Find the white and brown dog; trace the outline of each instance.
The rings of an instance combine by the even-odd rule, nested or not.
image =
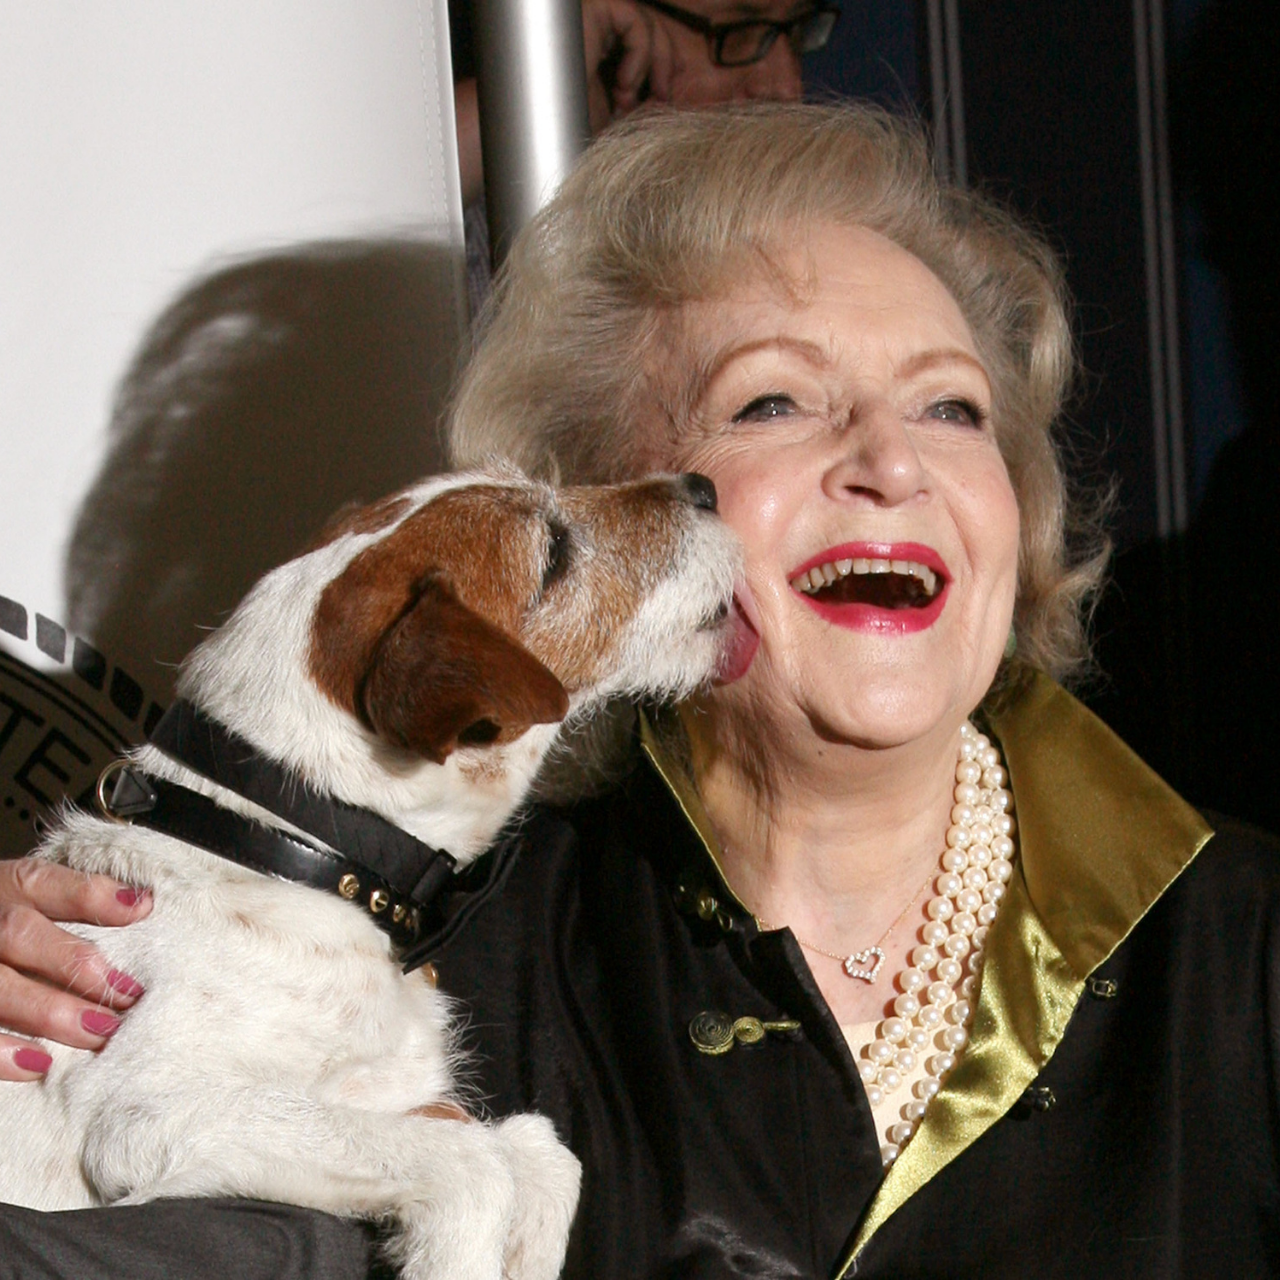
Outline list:
[[[100,1055],[48,1044],[54,1062],[42,1084],[0,1084],[0,1199],[46,1210],[197,1195],[240,1195],[395,1222],[390,1252],[405,1276],[537,1280],[558,1275],[578,1194],[580,1168],[544,1118],[523,1114],[494,1124],[469,1119],[458,1105],[449,1003],[418,974],[400,971],[387,931],[411,942],[420,921],[419,840],[465,863],[484,851],[519,804],[561,725],[618,694],[686,692],[708,678],[720,657],[738,557],[734,540],[714,516],[714,488],[696,475],[560,492],[503,470],[435,478],[341,520],[322,545],[267,575],[187,662],[178,688],[185,721],[163,751],[154,743],[135,752],[107,806],[139,815],[135,825],[72,812],[46,842],[41,855],[153,889],[154,911],[127,930],[81,929],[147,992]],[[265,851],[247,867],[211,852],[222,822]],[[301,861],[300,879],[337,888],[333,895],[250,867],[279,870],[279,850]],[[379,829],[406,844],[381,868],[364,860],[382,846]],[[347,819],[374,824],[358,857],[346,845]],[[243,774],[261,784],[249,800],[221,785]],[[316,838],[315,813],[336,813],[332,839]],[[174,838],[190,821],[206,848]],[[176,826],[150,820],[167,807],[177,813]]]

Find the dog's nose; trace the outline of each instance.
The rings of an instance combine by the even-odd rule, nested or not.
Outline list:
[[[717,496],[715,486],[712,480],[702,474],[690,472],[682,474],[679,478],[680,483],[695,506],[713,512],[717,510]]]

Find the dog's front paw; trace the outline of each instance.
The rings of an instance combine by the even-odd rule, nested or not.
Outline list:
[[[518,1115],[503,1122],[496,1128],[507,1149],[515,1186],[514,1213],[504,1261],[505,1280],[552,1280],[560,1274],[580,1190],[581,1166],[576,1157],[560,1142],[550,1121],[538,1115]]]
[[[387,1239],[383,1249],[403,1280],[502,1280],[511,1224],[515,1215],[516,1187],[509,1150],[489,1126],[483,1124],[430,1121],[430,1127],[446,1131],[431,1135],[415,1183],[406,1189],[406,1199],[393,1210],[401,1228]]]

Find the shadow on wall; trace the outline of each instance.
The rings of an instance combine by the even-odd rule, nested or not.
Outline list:
[[[436,243],[390,240],[320,243],[243,261],[210,275],[178,298],[156,322],[122,383],[112,415],[107,459],[81,507],[67,559],[68,626],[139,679],[157,698],[168,700],[176,664],[208,629],[220,623],[258,576],[306,546],[340,505],[372,499],[445,465],[439,421],[459,358],[461,273],[458,251]]]

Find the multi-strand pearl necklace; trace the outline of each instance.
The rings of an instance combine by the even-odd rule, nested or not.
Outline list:
[[[856,1055],[858,1069],[873,1108],[899,1089],[926,1053],[925,1074],[913,1086],[914,1097],[900,1108],[901,1119],[886,1130],[880,1153],[886,1167],[895,1160],[967,1044],[987,933],[1012,874],[1015,852],[1012,801],[998,749],[967,722],[962,726],[951,820],[934,889],[924,908],[927,920],[894,983],[897,991],[892,1014],[878,1023],[876,1037],[862,1046]],[[844,957],[796,938],[803,947],[840,960],[847,976],[873,983],[885,957],[879,943]],[[918,893],[880,939],[883,943],[918,898]],[[772,927],[756,916],[760,929]]]

